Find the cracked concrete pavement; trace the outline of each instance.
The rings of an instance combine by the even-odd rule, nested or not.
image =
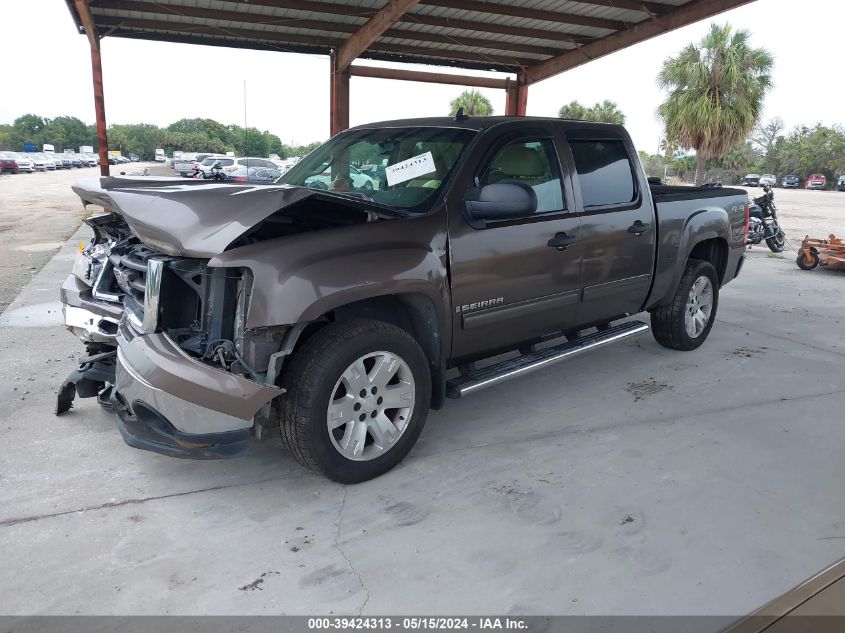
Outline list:
[[[182,461],[125,447],[109,414],[87,399],[63,417],[53,417],[54,391],[82,348],[62,327],[57,288],[71,266],[74,246],[83,228],[33,280],[0,318],[0,432],[5,450],[0,454],[0,612],[10,614],[376,614],[380,613],[645,614],[743,614],[845,555],[845,434],[840,413],[845,407],[845,274],[828,271],[800,272],[788,252],[778,257],[759,247],[752,250],[742,276],[725,288],[710,341],[693,353],[662,349],[647,335],[456,402],[433,414],[410,458],[390,474],[362,485],[344,488],[303,471],[275,440],[255,445],[248,458],[214,462]]]

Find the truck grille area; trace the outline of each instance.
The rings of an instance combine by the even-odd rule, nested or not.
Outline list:
[[[158,253],[141,244],[136,244],[124,249],[113,251],[108,258],[112,268],[113,282],[121,294],[124,308],[140,322],[144,320],[145,303],[147,288],[147,280],[148,260]]]
[[[249,269],[208,267],[208,260],[166,256],[136,241],[112,244],[108,256],[99,267],[92,291],[98,299],[122,304],[127,320],[138,333],[164,332],[186,352],[202,361],[245,375],[255,375],[241,358],[242,341],[245,330],[245,317],[252,286],[252,278]]]

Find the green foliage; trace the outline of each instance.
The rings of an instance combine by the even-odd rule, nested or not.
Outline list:
[[[119,150],[125,155],[135,153],[143,160],[153,160],[156,148],[163,148],[169,156],[174,151],[198,152],[205,151],[222,153],[228,151],[245,156],[266,156],[274,152],[281,158],[292,156],[303,156],[322,143],[316,142],[302,146],[287,147],[277,135],[253,127],[246,129],[236,125],[225,125],[211,119],[194,118],[178,120],[165,128],[143,123],[111,125],[108,131],[109,149]],[[0,125],[0,149],[22,151],[25,144],[34,144],[40,149],[44,143],[53,144],[58,152],[66,148],[77,148],[82,145],[97,146],[96,128],[74,117],[61,117],[46,119],[34,114],[26,114],[16,119],[12,125]]]
[[[54,119],[47,119],[34,114],[26,114],[19,117],[10,125],[0,126],[0,147],[15,151],[22,151],[25,145],[30,144],[37,146],[39,150],[44,143],[53,144],[59,152],[65,148],[76,148],[80,145],[91,145],[96,135],[81,121],[74,117],[58,117]]]
[[[819,123],[810,128],[803,126],[796,128],[786,137],[781,136],[776,140],[770,153],[772,157],[767,156],[767,163],[770,158],[776,172],[782,175],[795,174],[805,179],[810,173],[823,173],[830,180],[845,172],[845,129],[839,126],[826,127]]]
[[[698,45],[689,44],[676,56],[666,59],[658,76],[658,84],[669,92],[668,98],[658,107],[658,113],[663,120],[667,137],[675,139],[684,146],[694,148],[699,156],[695,183],[702,184],[706,160],[721,156],[738,143],[744,141],[757,123],[762,112],[764,96],[771,87],[771,70],[774,60],[769,52],[761,48],[753,48],[749,45],[750,33],[744,30],[732,32],[730,25],[712,24],[709,32]]]
[[[574,100],[567,104],[561,107],[558,114],[559,118],[577,120],[588,120],[588,114],[590,109],[575,100]]]
[[[558,115],[560,118],[598,122],[624,124],[625,120],[625,115],[621,111],[615,102],[608,100],[598,103],[591,107],[587,107],[574,100],[560,108]]]
[[[450,116],[454,116],[461,107],[465,115],[472,116],[489,116],[493,114],[493,107],[488,98],[476,90],[466,90],[456,98],[450,102]]]

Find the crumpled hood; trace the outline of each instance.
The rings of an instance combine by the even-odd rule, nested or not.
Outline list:
[[[207,258],[220,254],[237,238],[275,212],[312,196],[336,198],[331,195],[305,188],[286,185],[261,185],[191,180],[175,177],[152,179],[148,177],[100,177],[80,181],[71,187],[85,204],[96,204],[121,215],[138,238],[151,247],[168,255]],[[367,204],[353,200],[343,200],[344,204],[360,205],[363,209]]]

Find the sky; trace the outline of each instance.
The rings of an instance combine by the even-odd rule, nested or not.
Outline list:
[[[841,63],[842,42],[840,0],[816,0],[806,5],[785,0],[757,0],[753,3],[619,51],[529,87],[527,115],[556,116],[559,107],[575,99],[589,106],[606,98],[616,102],[627,117],[626,124],[638,149],[656,153],[663,128],[654,112],[664,96],[654,81],[664,59],[703,37],[713,20],[751,31],[753,47],[766,47],[774,56],[773,89],[766,98],[764,118],[782,117],[788,129],[800,125],[843,123],[842,85],[834,74]],[[211,118],[226,124],[250,125],[277,134],[285,144],[301,144],[329,137],[329,68],[328,57],[107,38],[102,43],[106,111],[108,124],[149,123],[164,126],[185,117]],[[0,123],[9,123],[25,112],[48,117],[75,116],[90,124],[95,120],[89,51],[86,37],[77,33],[64,0],[0,0],[0,43],[5,56],[0,97]],[[397,118],[447,115],[449,101],[463,91],[463,87],[355,77],[351,80],[350,125]],[[480,89],[492,102],[495,114],[504,114],[504,90]],[[494,73],[456,71],[428,66],[401,65],[406,68],[505,77]],[[397,64],[359,60],[355,64],[393,66]]]

